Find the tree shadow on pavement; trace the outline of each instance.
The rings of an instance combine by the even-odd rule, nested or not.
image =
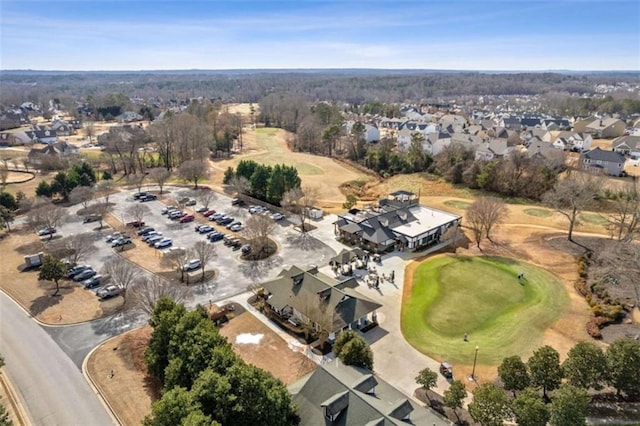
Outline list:
[[[245,262],[240,266],[240,270],[244,276],[254,281],[259,281],[264,278],[273,269],[279,267],[283,264],[283,259],[279,256],[272,256],[269,258],[264,260],[258,261],[249,261]]]
[[[323,247],[323,243],[319,240],[313,237],[307,233],[300,233],[302,234],[288,235],[286,238],[286,242],[293,248],[299,249],[305,251],[317,250]]]

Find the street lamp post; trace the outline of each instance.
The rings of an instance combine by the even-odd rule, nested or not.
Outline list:
[[[475,376],[475,372],[477,357],[479,347],[477,345],[475,348],[475,352],[473,366],[471,377],[471,380],[476,381]]]

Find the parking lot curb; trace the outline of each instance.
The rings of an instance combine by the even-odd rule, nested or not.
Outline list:
[[[88,371],[87,366],[88,361],[95,351],[106,344],[111,340],[121,335],[117,335],[101,343],[92,349],[89,353],[84,359],[82,365],[82,373],[85,378],[87,382],[94,392],[96,394],[114,422],[114,424],[124,426],[124,424],[115,411],[109,402],[104,396],[97,382],[96,382]]]

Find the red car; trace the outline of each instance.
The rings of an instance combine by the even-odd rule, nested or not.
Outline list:
[[[180,220],[180,223],[185,223],[193,221],[195,219],[194,215],[185,215],[187,216],[183,216]]]
[[[212,209],[210,210],[208,210],[202,213],[203,216],[207,217],[212,215],[216,213],[216,211]]]

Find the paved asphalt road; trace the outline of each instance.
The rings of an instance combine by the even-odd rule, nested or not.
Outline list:
[[[31,417],[32,425],[112,425],[113,421],[97,396],[87,383],[80,370],[61,350],[54,340],[35,322],[31,319],[11,300],[0,291],[0,352],[5,357],[7,373]]]

